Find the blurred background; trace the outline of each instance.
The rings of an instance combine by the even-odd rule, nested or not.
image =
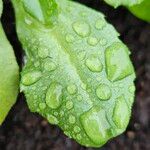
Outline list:
[[[129,47],[132,53],[131,58],[134,64],[137,76],[136,85],[136,96],[135,101],[132,112],[132,117],[126,132],[123,134],[113,139],[101,148],[98,150],[150,150],[150,24],[138,19],[130,13],[126,8],[120,7],[116,10],[106,4],[101,0],[75,0],[96,10],[104,13],[108,22],[114,25],[114,26],[121,35],[120,37],[123,42]],[[74,141],[66,137],[60,129],[55,126],[48,124],[48,122],[38,115],[30,112],[28,108],[23,94],[19,94],[17,102],[10,112],[8,116],[3,124],[0,128],[0,150],[97,150],[93,148],[86,148],[81,146]],[[7,36],[14,48],[20,67],[21,68],[23,54],[22,53],[22,49],[17,37],[15,29],[15,23],[14,14],[10,0],[4,0],[4,11],[2,19],[3,26],[7,35]]]

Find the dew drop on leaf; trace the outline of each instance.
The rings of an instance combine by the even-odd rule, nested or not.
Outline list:
[[[111,81],[115,81],[120,80],[130,75],[134,72],[134,70],[128,55],[128,50],[126,46],[121,43],[117,42],[114,43],[106,49],[105,55],[106,65],[106,70],[108,78]]]
[[[106,117],[105,111],[99,107],[94,107],[92,108],[88,111],[84,113],[80,116],[80,119],[83,127],[90,139],[96,144],[101,144],[107,140],[111,134],[111,128]]]
[[[96,29],[101,30],[106,26],[106,22],[102,19],[98,19],[95,24]]]
[[[40,71],[31,71],[33,72],[29,72],[23,75],[22,78],[22,84],[27,85],[27,86],[33,84],[39,80],[41,78],[42,74]]]
[[[45,59],[44,65],[44,69],[47,71],[51,71],[49,72],[56,70],[56,65],[52,60],[48,59],[46,61]]]
[[[69,122],[70,124],[74,124],[76,121],[76,120],[75,116],[71,115],[69,117]]]
[[[100,42],[99,40],[100,45],[105,46],[107,44],[107,40],[103,38],[101,40],[100,38]]]
[[[103,68],[103,67],[102,63],[101,63],[99,58],[96,56],[91,56],[88,58],[87,59],[85,63],[89,70],[93,72],[101,72]]]
[[[73,102],[71,101],[67,101],[66,104],[66,108],[69,110],[73,108]]]
[[[96,90],[96,94],[100,100],[106,100],[110,99],[111,95],[112,95],[111,90],[108,85],[104,84],[100,84]]]
[[[40,110],[44,110],[46,108],[46,104],[44,103],[40,103],[39,106]]]
[[[88,44],[92,46],[94,46],[98,44],[98,39],[95,37],[89,37],[88,40]]]
[[[51,124],[55,124],[55,125],[59,123],[58,119],[54,116],[49,114],[47,115],[47,119]]]
[[[78,22],[74,22],[73,25],[72,24],[74,30],[78,35],[82,37],[86,37],[89,36],[90,32],[90,27],[88,23],[81,21],[76,21]]]
[[[77,133],[79,133],[81,131],[80,127],[76,126],[74,128],[74,132]]]
[[[129,87],[129,91],[132,95],[135,91],[135,86],[134,85],[130,85]]]
[[[61,103],[62,99],[62,87],[59,83],[55,83],[55,82],[51,84],[47,91],[46,96],[46,103],[50,108],[55,109],[59,107]]]
[[[114,109],[113,118],[114,122],[117,126],[117,127],[121,129],[121,128],[125,128],[127,125],[130,117],[129,116],[129,109],[125,101],[124,96],[121,96],[117,98],[116,104]]]
[[[32,23],[32,21],[30,19],[26,18],[25,17],[25,22],[27,25],[31,25]]]
[[[76,93],[77,92],[77,88],[75,84],[70,84],[69,86],[68,84],[67,91],[70,92],[68,93],[72,95]]]

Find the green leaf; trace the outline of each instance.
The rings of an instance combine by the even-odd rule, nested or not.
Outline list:
[[[1,125],[9,111],[15,102],[17,97],[19,84],[19,73],[18,66],[16,62],[15,56],[14,55],[13,50],[4,33],[1,23],[0,24],[0,123]],[[0,15],[2,11],[2,1],[0,0]]]
[[[25,94],[29,108],[33,112],[37,112],[47,119],[52,124],[58,125],[63,130],[65,134],[74,139],[82,145],[93,147],[100,147],[110,139],[122,133],[127,127],[130,117],[132,103],[133,105],[135,87],[133,82],[135,78],[135,75],[133,67],[129,57],[129,50],[118,38],[118,34],[112,25],[108,24],[104,18],[103,14],[86,7],[77,3],[65,0],[57,0],[58,15],[53,26],[49,26],[42,24],[38,19],[27,13],[26,8],[24,8],[21,0],[12,0],[16,14],[16,23],[18,36],[26,53],[26,63],[21,75],[21,89]]]
[[[144,0],[104,0],[105,2],[112,6],[116,8],[117,7],[122,5],[125,6],[129,7],[137,4],[139,4]]]
[[[57,5],[55,1],[56,0],[22,0],[23,5],[26,11],[31,15],[40,21],[44,24],[52,24],[54,22],[55,18],[56,15],[57,17]]]
[[[150,22],[150,9],[149,11],[150,7],[150,0],[144,0],[143,2],[137,5],[135,5],[131,7],[129,7],[129,9],[133,14],[139,18],[144,20]]]

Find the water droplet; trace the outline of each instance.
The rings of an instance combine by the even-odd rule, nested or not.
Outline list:
[[[79,133],[81,131],[80,127],[76,126],[74,128],[74,132],[77,133]]]
[[[51,115],[48,114],[47,117],[48,121],[52,124],[57,125],[59,122],[57,118],[55,116]]]
[[[56,64],[50,59],[46,59],[44,62],[44,68],[46,71],[50,71],[50,72],[55,70],[56,68]]]
[[[46,104],[42,102],[42,103],[39,104],[39,108],[42,110],[44,110],[46,108]]]
[[[107,44],[107,40],[103,38],[101,40],[100,38],[100,42],[99,40],[100,45],[105,46]]]
[[[95,24],[96,29],[100,30],[104,28],[106,25],[106,21],[105,23],[104,19],[98,19]]]
[[[67,87],[67,91],[70,92],[68,93],[72,95],[76,93],[77,92],[77,88],[75,84],[71,84]]]
[[[76,122],[76,118],[72,115],[70,115],[69,118],[69,122],[70,124],[74,124]]]
[[[92,46],[94,46],[98,44],[98,39],[95,37],[89,37],[88,40],[88,44]]]
[[[80,116],[80,120],[85,131],[89,137],[95,144],[99,145],[106,142],[109,138],[113,136],[111,132],[111,127],[106,117],[105,111],[98,106],[92,108],[91,109]]]
[[[39,57],[44,58],[48,57],[49,55],[49,50],[47,48],[41,47],[39,45],[38,52]]]
[[[27,86],[32,84],[36,82],[41,78],[42,74],[40,71],[32,71],[30,72],[29,72],[23,75],[22,78],[22,82],[24,85],[28,85]]]
[[[117,126],[117,127],[121,129],[122,128],[126,128],[127,125],[129,121],[130,116],[129,114],[129,110],[124,98],[124,96],[121,96],[117,98],[116,104],[114,109],[113,118],[114,121]]]
[[[111,81],[115,81],[120,80],[132,74],[134,71],[133,67],[128,54],[128,50],[126,46],[124,44],[117,42],[116,42],[111,45],[111,46],[107,48],[105,54],[106,66],[106,70],[108,78]]]
[[[66,104],[66,108],[69,110],[73,108],[73,102],[71,101],[67,101]]]
[[[96,90],[96,93],[99,99],[102,100],[106,100],[110,99],[111,95],[112,95],[111,90],[108,86],[104,84],[100,84]]]
[[[46,103],[50,108],[55,109],[59,107],[61,103],[62,97],[62,86],[58,83],[52,83],[47,91],[46,96]]]
[[[91,70],[93,72],[101,72],[103,68],[102,63],[101,63],[99,58],[96,56],[90,56],[86,61],[85,63],[89,70]]]
[[[27,25],[31,25],[32,23],[32,21],[30,19],[26,18],[25,17],[25,22]]]
[[[73,24],[73,28],[76,33],[80,36],[82,37],[86,37],[89,36],[90,32],[90,28],[89,24],[85,23],[87,22],[80,21],[75,22]]]
[[[87,13],[83,11],[81,12],[80,13],[82,17],[86,17],[87,15]]]
[[[132,95],[135,91],[135,87],[136,86],[132,85],[130,86],[129,87],[129,91]]]
[[[66,36],[66,40],[69,44],[70,43],[74,42],[75,39],[73,35],[71,34],[67,34]]]

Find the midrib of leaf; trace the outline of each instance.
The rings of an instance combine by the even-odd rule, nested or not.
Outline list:
[[[79,69],[79,67],[76,62],[77,62],[81,61],[77,59],[79,58],[75,57],[75,52],[74,54],[68,50],[69,48],[67,47],[68,48],[64,48],[66,47],[65,45],[63,41],[62,43],[63,39],[62,41],[59,34],[58,36],[58,33],[54,30],[52,34],[52,35],[59,45],[61,45],[61,49],[60,47],[61,53],[65,53],[64,57],[65,55],[65,58],[67,54],[69,62],[69,63],[66,64],[70,64],[72,68],[69,70],[74,70],[74,72],[78,78],[75,80],[79,79],[81,83],[81,84],[85,84],[87,82],[83,79],[85,78],[84,76],[84,72],[83,74],[82,70]],[[89,98],[89,99],[91,102],[92,104],[91,98],[92,100],[92,97],[90,93],[86,90],[86,93]],[[50,37],[51,39],[51,36]]]

